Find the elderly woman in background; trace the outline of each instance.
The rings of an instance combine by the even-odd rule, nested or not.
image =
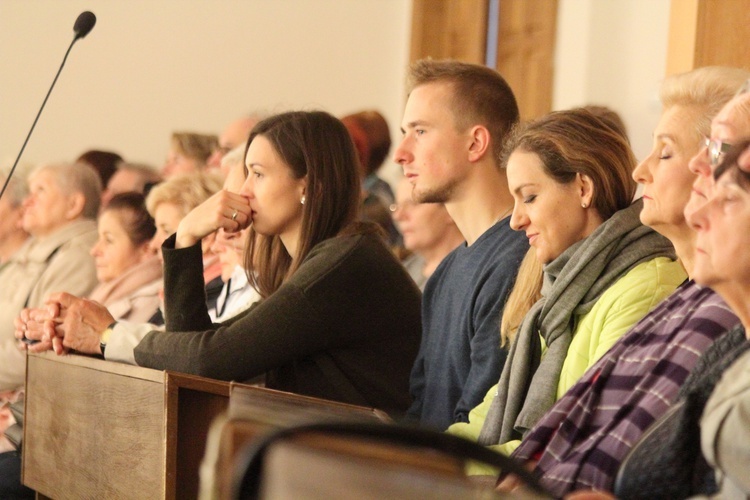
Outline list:
[[[155,314],[160,304],[159,293],[162,288],[162,272],[161,265],[150,243],[155,233],[154,221],[146,209],[143,195],[136,193],[123,193],[113,197],[107,206],[99,215],[98,224],[99,237],[91,252],[95,259],[97,275],[99,284],[88,297],[106,306],[114,318],[137,322],[145,322]]]
[[[15,389],[23,385],[25,373],[25,354],[18,350],[13,332],[13,320],[24,307],[40,307],[51,293],[61,291],[87,296],[97,283],[95,266],[90,251],[97,237],[95,220],[98,212],[101,192],[101,183],[97,173],[90,166],[75,164],[54,164],[39,167],[29,175],[29,195],[24,199],[22,226],[31,236],[0,271],[0,309],[0,391]]]
[[[23,201],[28,193],[28,187],[25,178],[18,176],[18,171],[15,177],[10,180],[6,190],[0,201],[0,269],[21,246],[25,243],[29,236],[28,232],[24,229],[21,222],[23,214]],[[7,176],[7,171],[3,171],[0,175],[0,183],[4,183]]]
[[[21,222],[23,228],[30,236],[0,270],[0,368],[0,403],[15,400],[24,386],[26,354],[17,348],[11,325],[13,318],[25,307],[41,307],[49,293],[62,290],[87,295],[97,283],[94,261],[89,253],[96,239],[96,219],[101,195],[101,182],[96,171],[87,165],[75,164],[53,164],[39,167],[30,174],[28,180],[28,195],[24,198]],[[27,493],[20,484],[20,455],[4,437],[0,438],[0,488],[0,495],[4,498]],[[4,407],[0,412],[0,436],[13,421]],[[13,193],[9,191],[3,197],[3,203],[12,199]],[[2,217],[0,225],[8,220]]]
[[[464,241],[463,236],[443,204],[417,203],[412,200],[412,186],[407,178],[403,177],[398,184],[396,192],[396,203],[390,206],[393,219],[402,235],[404,248],[411,253],[401,262],[422,291],[428,279],[443,259],[460,244]]]
[[[180,175],[166,181],[154,187],[146,198],[146,205],[156,224],[156,231],[151,241],[151,246],[161,261],[163,261],[162,244],[169,236],[175,232],[181,220],[193,209],[222,188],[222,182],[220,176],[214,172],[196,172],[198,173]],[[209,308],[214,308],[223,285],[221,278],[221,267],[211,248],[215,236],[211,234],[202,240],[202,249],[206,302]],[[163,324],[163,318],[160,312],[156,317],[151,319],[150,323]]]
[[[217,136],[187,132],[176,132],[172,134],[170,146],[165,164],[162,169],[162,174],[164,178],[168,178],[177,174],[194,173],[205,169],[209,158],[218,147],[218,140]]]
[[[247,271],[242,265],[244,251],[247,245],[249,228],[234,232],[228,232],[222,228],[217,231],[212,250],[218,257],[221,267],[221,277],[224,285],[217,299],[215,308],[209,308],[209,315],[213,323],[221,322],[233,317],[247,309],[260,299],[260,295],[248,281]],[[244,164],[244,158],[245,146],[243,145],[232,150],[221,159],[221,169],[228,173],[223,188],[234,193],[239,192],[245,179]]]

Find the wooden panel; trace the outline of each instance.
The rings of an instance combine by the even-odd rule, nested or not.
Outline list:
[[[666,70],[667,75],[685,72],[694,68],[695,44],[696,31],[698,23],[697,18],[699,0],[673,0],[670,5],[670,11],[668,45],[668,52]]]
[[[411,44],[410,58],[412,62],[422,58],[431,57],[435,59],[444,59],[448,58],[478,64],[485,64],[488,0],[413,0]]]
[[[77,498],[196,498],[198,493],[198,469],[204,453],[207,431],[214,416],[227,411],[230,383],[182,374],[158,371],[74,355],[60,357],[50,353],[29,356],[27,367],[27,385],[23,466],[23,482],[43,494],[54,499]]]
[[[230,383],[212,380],[189,375],[167,372],[168,405],[172,410],[167,413],[178,417],[168,419],[167,460],[168,465],[167,490],[167,498],[196,498],[199,490],[199,477],[198,473],[205,451],[208,430],[212,421],[219,415],[227,411],[229,401]],[[176,412],[173,410],[176,402]]]
[[[695,43],[695,66],[720,65],[750,68],[750,0],[701,0],[699,4],[698,17],[698,27]]]
[[[720,65],[750,68],[750,39],[747,35],[750,24],[750,0],[671,0],[668,52],[666,70],[667,75],[688,71],[695,68],[710,65]]]
[[[27,369],[27,386],[24,430],[23,479],[25,484],[43,494],[55,499],[100,498],[164,498],[165,445],[163,372],[148,369],[118,365],[115,373],[106,371],[113,363],[77,356],[59,357],[51,353],[40,355],[29,355]]]
[[[213,445],[216,449],[205,452],[215,460],[213,477],[209,481],[213,484],[205,486],[207,490],[216,490],[221,498],[228,498],[230,494],[231,476],[237,453],[255,438],[277,428],[297,425],[315,421],[336,419],[341,420],[348,419],[371,420],[386,422],[392,421],[387,414],[379,410],[258,387],[241,384],[232,384],[228,417],[217,432],[219,438]]]
[[[515,93],[523,120],[539,117],[551,111],[552,101],[553,66],[557,13],[557,0],[500,0],[497,70],[508,82]]]
[[[479,499],[508,498],[492,491],[492,486],[484,488],[454,476],[437,475],[418,467],[408,467],[396,461],[374,461],[336,452],[296,440],[277,444],[271,448],[265,460],[262,485],[262,498],[355,498],[363,500],[428,498],[433,499]]]

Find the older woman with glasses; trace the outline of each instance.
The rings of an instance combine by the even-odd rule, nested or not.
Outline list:
[[[748,257],[750,218],[750,141],[746,141],[733,150],[715,173],[716,185],[711,201],[690,217],[699,235],[700,247],[710,262],[715,276],[705,278],[727,301],[740,317],[746,340],[750,340],[750,261]],[[701,443],[704,457],[714,467],[721,497],[747,498],[750,494],[750,479],[747,473],[750,469],[750,365],[749,342],[738,343],[736,351],[743,353],[724,374],[707,404],[701,422]]]

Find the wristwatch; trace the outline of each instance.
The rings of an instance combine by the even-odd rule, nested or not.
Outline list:
[[[117,320],[108,326],[100,336],[100,348],[102,356],[104,356],[106,346],[114,328],[117,324]]]

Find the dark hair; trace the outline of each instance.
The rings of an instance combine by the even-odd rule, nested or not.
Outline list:
[[[259,122],[252,130],[245,149],[245,153],[256,136],[261,136],[268,140],[281,159],[291,170],[294,178],[301,179],[307,175],[306,202],[303,206],[300,239],[296,255],[292,257],[287,252],[278,235],[258,235],[252,228],[249,235],[245,263],[250,281],[263,297],[267,297],[278,289],[281,285],[299,266],[313,247],[319,243],[352,228],[357,217],[360,195],[360,185],[357,154],[347,129],[338,119],[322,111],[304,112],[298,111],[276,115]]]
[[[342,117],[342,121],[351,134],[358,152],[366,175],[376,172],[386,159],[391,147],[391,140],[389,127],[384,117],[377,110],[366,110]],[[365,144],[357,144],[357,140],[360,135]]]
[[[106,187],[109,180],[116,171],[123,158],[118,154],[113,152],[96,150],[89,150],[80,155],[76,162],[89,164],[98,173],[103,187]]]
[[[513,151],[519,150],[539,155],[546,174],[562,185],[572,182],[578,173],[590,177],[594,187],[592,205],[604,220],[631,204],[637,186],[631,175],[636,161],[628,142],[620,133],[613,130],[610,125],[583,108],[554,112],[517,128],[506,141],[501,160],[504,167]]]
[[[619,113],[609,107],[601,105],[588,105],[581,108],[587,110],[596,116],[616,132],[623,136],[628,143],[630,143],[625,123]]]
[[[499,167],[499,159],[505,137],[519,120],[519,111],[515,97],[509,85],[498,72],[487,67],[450,60],[437,60],[425,59],[414,62],[410,67],[408,83],[409,92],[419,86],[431,83],[446,83],[451,85],[452,89],[451,107],[456,127],[461,131],[478,124],[487,128],[490,133],[493,157]]]
[[[745,190],[750,190],[750,172],[739,167],[738,162],[740,156],[746,149],[750,148],[750,139],[744,139],[736,144],[728,151],[720,164],[715,170],[713,174],[714,179],[717,180],[725,174],[729,173],[737,184]]]
[[[142,194],[135,192],[129,192],[114,195],[102,212],[117,212],[121,223],[133,245],[138,246],[152,239],[156,230],[154,220],[146,209],[145,199]]]

